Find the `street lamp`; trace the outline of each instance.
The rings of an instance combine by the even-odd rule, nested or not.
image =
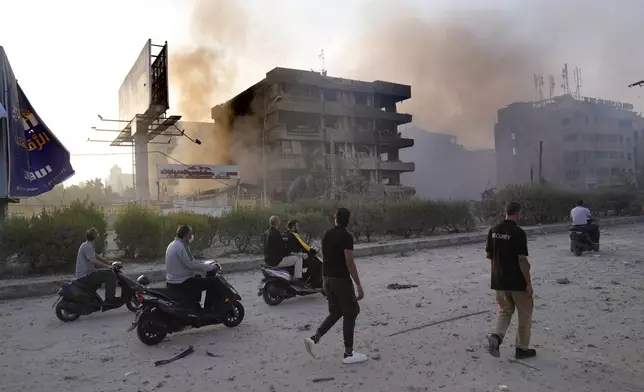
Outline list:
[[[265,108],[262,129],[262,146],[263,168],[263,184],[262,203],[263,207],[267,207],[267,172],[266,149],[266,123],[267,115],[273,105],[277,103],[282,100],[282,96],[278,96]]]

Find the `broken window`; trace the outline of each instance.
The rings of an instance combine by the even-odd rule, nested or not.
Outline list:
[[[325,90],[323,94],[324,96],[324,101],[329,102],[337,102],[338,100],[338,92],[334,90]]]
[[[568,135],[564,135],[563,140],[567,142],[574,141],[576,141],[578,139],[578,135],[576,134],[566,134]]]
[[[363,145],[356,145],[355,148],[357,156],[362,158],[371,156],[371,152],[369,148],[367,146]]]
[[[632,128],[632,121],[630,120],[619,120],[618,124],[620,128]]]
[[[283,140],[282,143],[282,154],[292,154],[291,141],[287,140]]]
[[[368,102],[368,95],[365,93],[356,92],[354,93],[355,105],[358,106],[367,106]]]

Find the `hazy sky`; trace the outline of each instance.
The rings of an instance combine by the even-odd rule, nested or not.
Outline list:
[[[168,41],[169,49],[192,45],[189,27],[194,0],[0,0],[0,12],[4,16],[0,28],[0,44],[5,48],[15,74],[34,107],[46,123],[71,152],[76,175],[68,181],[74,183],[96,177],[105,178],[112,164],[119,164],[126,172],[131,170],[130,148],[116,148],[100,143],[88,143],[87,138],[109,140],[114,134],[91,131],[91,126],[101,126],[97,114],[107,118],[116,118],[118,111],[118,88],[148,38],[158,43]],[[244,8],[248,20],[250,48],[239,55],[234,81],[228,91],[217,91],[219,97],[228,97],[262,78],[266,72],[276,66],[306,69],[320,69],[318,54],[324,48],[327,68],[332,76],[351,76],[352,60],[346,46],[358,29],[378,31],[383,24],[382,20],[365,20],[364,11],[374,3],[367,0],[329,0],[322,2],[299,0],[248,0],[235,2]],[[506,0],[406,0],[406,4],[418,15],[434,18],[449,10],[482,7],[513,12],[527,2]],[[629,12],[620,16],[616,5],[613,17],[638,26],[641,13]],[[536,7],[550,3],[550,10],[543,15],[556,15],[559,2],[545,1],[530,1]],[[531,72],[541,69],[529,69],[521,77],[531,89]],[[522,33],[524,23],[517,23],[509,35]],[[555,41],[554,34],[544,31],[544,42]],[[622,3],[639,8],[636,1],[615,0]],[[588,18],[586,29],[594,29],[596,22]],[[392,8],[396,1],[377,1]],[[557,57],[556,64],[575,60]],[[124,155],[103,155],[81,156],[85,154],[104,154],[119,153]],[[592,51],[585,51],[588,58],[598,55]],[[561,3],[589,4],[573,0]],[[580,7],[566,7],[578,13]],[[360,49],[354,39],[351,48]],[[560,25],[569,26],[569,18]],[[171,89],[171,107],[175,98]],[[524,19],[529,13],[518,13]],[[605,18],[604,11],[595,14]],[[170,108],[169,114],[180,114]],[[591,73],[603,69],[599,65]],[[527,18],[524,25],[529,25],[531,19]],[[624,90],[621,79],[618,84]]]
[[[189,45],[188,26],[193,1],[185,0],[0,0],[0,12],[5,16],[0,24],[0,44],[5,48],[15,74],[34,107],[50,128],[71,152],[76,175],[68,181],[74,183],[95,177],[106,177],[111,164],[119,164],[127,171],[131,170],[130,148],[114,148],[102,143],[87,142],[87,138],[107,140],[115,134],[92,132],[91,126],[101,126],[96,114],[116,119],[118,111],[117,90],[146,40],[150,38],[155,42],[168,41],[170,51],[178,45]],[[270,31],[272,44],[289,50],[281,50],[280,60],[257,58],[242,59],[235,86],[240,90],[255,82],[276,65],[307,69],[319,68],[318,52],[324,47],[326,55],[326,66],[332,75],[344,66],[342,58],[333,57],[335,53],[341,53],[343,37],[350,33],[360,18],[359,11],[369,1],[363,0],[313,2],[296,0],[256,0],[243,2],[250,18],[262,27],[262,32]],[[441,7],[451,1],[433,1],[433,7]],[[123,155],[82,156],[82,154],[104,154],[118,153]],[[252,39],[268,39],[255,35]]]

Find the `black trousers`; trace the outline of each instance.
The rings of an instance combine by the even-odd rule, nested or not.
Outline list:
[[[202,292],[206,290],[206,295],[204,308],[209,311],[214,310],[214,306],[219,294],[217,281],[211,278],[197,277],[193,277],[179,284],[166,283],[166,287],[186,294],[186,297],[193,301],[200,302]]]
[[[110,269],[105,268],[103,269],[98,269],[83,277],[79,279],[78,278],[78,282],[86,286],[98,289],[101,285],[105,285],[105,301],[111,301],[115,300],[117,283],[117,278],[114,272]]]
[[[353,349],[355,323],[360,310],[352,281],[350,277],[337,278],[333,277],[325,277],[326,282],[325,289],[328,301],[329,309],[329,314],[319,327],[317,333],[319,337],[325,335],[336,323],[341,318],[343,318],[343,335],[345,348],[349,349]]]

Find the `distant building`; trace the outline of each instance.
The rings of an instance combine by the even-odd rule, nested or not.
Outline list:
[[[541,164],[544,180],[557,186],[582,190],[598,187],[619,186],[634,181],[642,166],[644,119],[632,109],[634,105],[584,97],[576,99],[571,94],[540,102],[516,102],[498,111],[498,121],[495,127],[495,146],[497,158],[497,176],[499,185],[539,182],[539,156],[540,142],[543,142]]]
[[[326,76],[317,72],[280,68],[275,68],[266,74],[266,78],[227,102],[213,108],[212,116],[216,123],[226,124],[232,133],[242,131],[236,128],[236,120],[244,118],[244,129],[248,130],[248,118],[252,119],[252,130],[257,133],[253,143],[261,153],[262,129],[266,131],[267,175],[269,192],[287,189],[296,178],[316,170],[331,172],[351,170],[373,183],[397,187],[401,185],[400,173],[415,171],[414,162],[401,162],[398,150],[413,146],[413,139],[403,138],[397,131],[397,126],[411,122],[411,115],[397,112],[396,104],[411,97],[411,86],[381,81],[367,82]],[[253,168],[240,167],[243,178],[245,170],[263,170],[260,164]]]
[[[415,162],[417,171],[403,174],[402,179],[404,183],[414,187],[418,196],[434,199],[469,200],[478,200],[482,192],[496,185],[496,175],[495,154],[493,149],[477,150],[468,150],[458,143],[456,136],[445,134],[428,132],[416,127],[408,127],[402,131],[404,136],[415,140],[414,146],[401,152],[401,159]]]
[[[105,185],[111,187],[112,191],[120,195],[123,195],[126,189],[133,187],[133,174],[129,173],[123,173],[121,168],[117,165],[115,165],[110,169],[110,173]]]

